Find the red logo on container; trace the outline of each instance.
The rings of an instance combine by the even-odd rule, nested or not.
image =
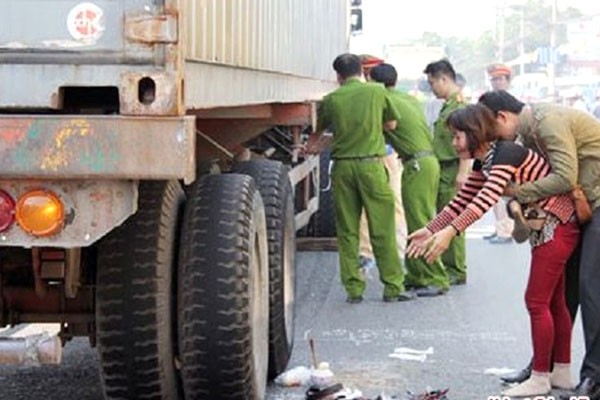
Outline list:
[[[74,20],[75,28],[81,35],[86,36],[94,36],[98,31],[98,15],[95,11],[91,10],[87,10],[85,11],[81,11],[76,15]]]
[[[103,11],[98,6],[92,3],[80,3],[71,10],[68,16],[67,22],[67,26],[70,33],[75,39],[87,41],[98,39],[102,34],[104,30],[103,21],[102,23]]]

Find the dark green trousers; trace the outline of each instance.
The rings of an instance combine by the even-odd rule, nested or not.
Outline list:
[[[405,162],[402,177],[402,196],[408,232],[409,234],[423,227],[436,216],[436,203],[440,178],[440,168],[437,158],[433,155]],[[443,264],[439,259],[430,265],[422,258],[405,258],[407,270],[405,285],[409,287],[422,287],[431,285],[445,289],[449,288],[449,279]]]
[[[466,258],[466,245],[464,232],[454,238],[446,252],[442,254],[441,259],[449,277],[460,280],[466,280],[467,275]],[[457,193],[456,184],[456,177],[458,173],[458,160],[450,162],[440,162],[441,170],[440,181],[437,198],[437,212],[441,211],[454,197]]]
[[[336,160],[331,173],[336,222],[341,280],[349,297],[356,297],[362,295],[366,286],[364,278],[359,269],[359,223],[363,206],[367,216],[370,238],[381,281],[384,286],[384,296],[396,296],[404,291],[404,273],[397,249],[394,213],[394,196],[389,184],[387,173],[382,158],[370,161],[350,160]]]

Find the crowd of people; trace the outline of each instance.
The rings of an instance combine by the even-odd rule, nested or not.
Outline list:
[[[430,130],[422,105],[411,96],[396,90],[397,73],[391,64],[350,54],[342,54],[332,62],[340,87],[324,98],[318,111],[317,127],[305,146],[305,153],[317,154],[330,144],[333,163],[331,174],[336,223],[341,280],[351,304],[362,303],[366,284],[360,267],[365,258],[373,257],[384,287],[382,299],[387,302],[405,301],[446,294],[451,286],[467,283],[464,231],[472,224],[505,199],[507,204],[498,207],[496,237],[504,236],[508,226],[516,242],[529,240],[531,247],[531,264],[525,299],[531,325],[533,356],[529,366],[504,381],[517,384],[505,390],[504,395],[513,397],[542,396],[557,388],[571,390],[568,395],[600,400],[600,248],[596,243],[600,238],[600,123],[590,114],[572,108],[549,104],[524,104],[509,93],[510,72],[498,65],[488,69],[493,90],[483,94],[476,105],[463,102],[453,65],[445,59],[426,64],[424,71],[433,93],[443,103]],[[571,380],[571,332],[577,309],[581,309],[586,351],[581,367],[579,383],[575,386]],[[408,244],[404,252],[404,238],[397,228],[405,219]],[[322,139],[325,130],[333,133],[331,143]],[[582,204],[592,211],[587,217],[581,209]],[[505,208],[512,219],[507,225]]]

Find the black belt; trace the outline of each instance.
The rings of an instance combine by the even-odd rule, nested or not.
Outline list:
[[[372,162],[381,160],[385,156],[374,155],[370,156],[347,157],[343,157],[333,158],[334,161],[343,161],[348,160],[355,161],[368,162]]]
[[[459,160],[457,159],[451,159],[449,160],[439,160],[439,164],[442,166],[443,165],[449,166],[458,165]]]
[[[434,152],[430,150],[422,150],[424,151],[419,151],[407,157],[403,158],[402,159],[403,162],[408,162],[417,159],[423,158],[429,156],[434,156]]]

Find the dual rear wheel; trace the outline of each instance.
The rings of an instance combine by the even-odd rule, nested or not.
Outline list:
[[[236,174],[204,175],[189,188],[187,202],[178,182],[145,182],[140,185],[138,212],[99,243],[96,307],[98,347],[106,396],[111,399],[264,399],[267,375],[273,376],[285,369],[291,350],[293,338],[294,243],[293,200],[286,169],[280,162],[246,162],[236,168]]]

